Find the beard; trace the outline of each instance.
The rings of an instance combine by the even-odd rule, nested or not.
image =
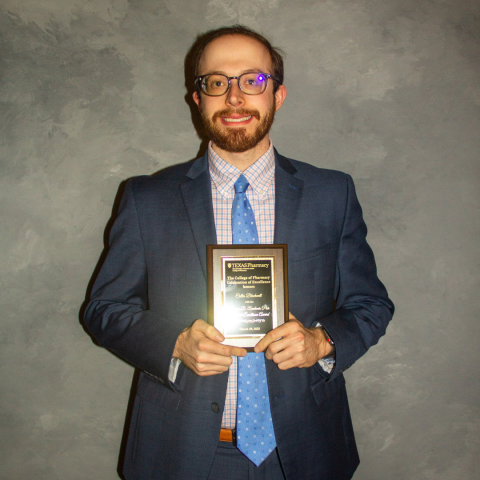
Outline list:
[[[226,109],[215,113],[211,120],[206,114],[202,108],[200,110],[202,121],[209,139],[217,146],[225,151],[239,153],[244,152],[253,148],[264,139],[270,130],[274,120],[275,112],[275,101],[271,108],[262,119],[258,110],[241,108],[237,109]],[[247,134],[246,128],[227,127],[223,130],[216,124],[216,120],[223,116],[227,116],[233,114],[238,114],[244,116],[254,116],[259,122],[255,130],[252,134]]]

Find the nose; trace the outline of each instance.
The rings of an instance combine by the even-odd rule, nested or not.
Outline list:
[[[239,87],[238,80],[236,79],[230,79],[230,87],[226,94],[226,104],[233,107],[237,107],[244,104],[244,94]]]

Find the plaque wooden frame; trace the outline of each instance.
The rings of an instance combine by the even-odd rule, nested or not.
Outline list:
[[[259,244],[237,245],[207,245],[207,300],[208,312],[207,321],[221,331],[225,338],[223,344],[242,347],[250,351],[268,331],[284,323],[288,318],[288,258],[287,245],[275,244]]]

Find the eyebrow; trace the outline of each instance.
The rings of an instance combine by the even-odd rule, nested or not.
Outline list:
[[[249,69],[242,71],[239,75],[235,75],[235,76],[239,76],[243,74],[250,73],[266,73],[270,74],[271,73],[267,71],[263,71],[259,69]],[[216,70],[218,71],[214,71],[204,74],[198,76],[202,76],[211,75],[217,74],[224,75],[228,77],[230,75],[227,75],[224,71]]]

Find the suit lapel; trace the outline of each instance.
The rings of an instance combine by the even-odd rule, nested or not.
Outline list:
[[[180,186],[182,196],[193,234],[199,258],[205,279],[207,278],[206,255],[206,244],[217,244],[211,190],[211,182],[208,167],[207,154],[206,156],[195,161],[187,174],[188,180]]]
[[[299,207],[303,192],[303,181],[295,177],[296,170],[286,157],[281,156],[275,149],[276,166],[275,173],[275,220],[274,243],[279,244],[287,244],[291,243],[295,232],[294,228]]]
[[[206,245],[217,243],[216,233],[211,192],[211,182],[208,167],[207,153],[195,161],[187,174],[187,181],[180,186],[182,196],[192,230],[199,258],[205,278],[207,278],[206,255]],[[295,234],[294,228],[297,214],[303,191],[303,181],[295,177],[296,170],[286,157],[281,156],[275,149],[276,168],[275,173],[275,224],[274,243],[285,244],[291,243]]]

